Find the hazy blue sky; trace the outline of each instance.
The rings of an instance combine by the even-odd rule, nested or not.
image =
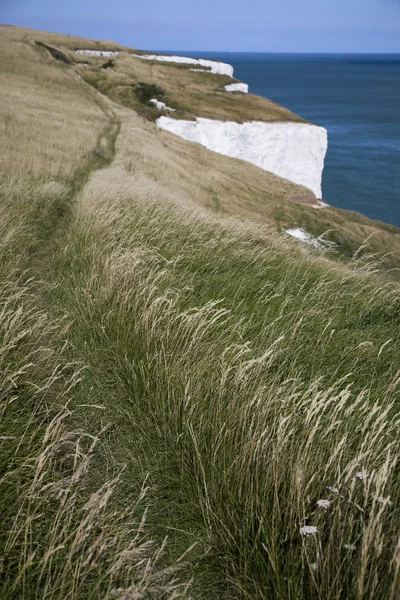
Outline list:
[[[400,0],[202,0],[193,3],[189,0],[67,0],[62,4],[56,0],[0,0],[0,22],[15,24],[84,36],[111,39],[144,49],[263,51],[280,52],[400,52]]]

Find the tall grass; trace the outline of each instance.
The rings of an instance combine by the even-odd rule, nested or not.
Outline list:
[[[122,469],[106,472],[100,468],[101,480],[99,484],[99,447],[111,424],[104,423],[95,435],[78,426],[75,414],[86,409],[74,400],[80,397],[79,388],[85,375],[85,364],[67,360],[68,342],[64,339],[69,323],[52,319],[47,311],[39,308],[38,283],[25,268],[30,264],[31,252],[37,249],[31,238],[38,233],[28,211],[18,207],[20,220],[9,210],[2,213],[1,230],[0,264],[2,268],[0,284],[0,511],[3,519],[0,534],[0,594],[3,599],[59,598],[94,597],[128,599],[141,597],[174,598],[183,590],[173,582],[176,570],[158,566],[164,552],[164,544],[155,544],[146,533],[146,485],[122,505],[114,498],[118,496]],[[104,411],[104,406],[96,405],[87,408],[99,412]],[[42,216],[49,212],[42,207]],[[39,185],[38,196],[44,186]]]
[[[164,548],[155,546],[145,533],[145,487],[139,496],[131,498],[129,503],[118,509],[110,507],[110,500],[116,493],[121,475],[103,482],[97,489],[91,482],[97,447],[107,426],[95,437],[80,429],[71,429],[71,411],[68,406],[83,371],[71,363],[53,365],[54,357],[45,344],[52,332],[44,314],[28,309],[22,303],[26,289],[13,294],[1,314],[0,324],[2,332],[6,331],[1,350],[2,373],[1,390],[2,394],[1,413],[2,430],[13,435],[2,435],[2,475],[0,479],[2,523],[1,598],[83,598],[94,597],[126,599],[144,597],[176,597],[177,588],[171,581],[174,571],[156,567]],[[23,351],[25,357],[12,367],[16,351]],[[37,373],[36,360],[40,365],[41,373]]]
[[[118,425],[118,439],[110,440],[110,455],[121,457],[127,454],[122,446],[132,447],[129,467],[133,473],[151,471],[153,506],[158,515],[152,526],[175,537],[177,548],[196,542],[203,570],[218,568],[217,584],[206,589],[217,597],[273,598],[396,598],[399,589],[398,566],[398,441],[399,421],[395,403],[398,393],[398,336],[393,327],[398,318],[398,286],[377,281],[361,265],[353,271],[330,264],[324,259],[298,255],[291,246],[273,232],[218,218],[194,207],[186,208],[165,197],[154,200],[145,188],[131,187],[126,173],[116,198],[106,183],[114,180],[113,168],[93,177],[78,204],[76,218],[62,243],[63,253],[52,265],[64,282],[56,288],[56,301],[75,319],[69,334],[91,367],[93,399],[100,397]],[[303,526],[316,527],[315,534],[303,535]]]

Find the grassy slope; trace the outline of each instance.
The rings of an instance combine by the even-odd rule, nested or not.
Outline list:
[[[225,92],[224,85],[233,81],[230,77],[190,71],[191,65],[161,64],[156,61],[149,61],[134,57],[135,50],[112,42],[102,42],[39,32],[34,39],[56,47],[63,51],[72,61],[78,64],[79,74],[88,82],[113,99],[131,108],[140,109],[146,116],[155,119],[159,112],[155,108],[147,107],[148,111],[139,103],[133,88],[142,81],[162,88],[164,92],[163,98],[168,105],[177,109],[172,117],[192,119],[198,116],[239,121],[253,120],[268,121],[284,121],[305,122],[302,118],[283,107],[269,100],[256,95]],[[87,57],[73,53],[74,49],[115,50],[120,51],[120,56],[112,61],[113,67],[105,69],[101,67],[107,63],[107,58]]]
[[[19,74],[5,103],[8,113],[5,144],[19,159],[3,163],[1,274],[2,373],[3,523],[1,543],[6,543],[2,598],[109,598],[116,588],[121,599],[139,592],[155,597],[173,596],[174,574],[162,571],[189,549],[177,581],[193,580],[189,592],[177,587],[176,594],[194,598],[396,598],[399,582],[397,532],[399,489],[396,448],[400,301],[398,286],[375,278],[356,260],[350,267],[302,252],[272,226],[308,222],[310,230],[334,223],[349,246],[360,242],[372,230],[380,248],[396,249],[398,231],[345,211],[318,211],[287,200],[301,188],[239,161],[219,156],[161,131],[137,114],[102,96],[76,79],[73,69],[59,64],[32,43],[36,38],[51,43],[44,34],[5,28],[1,40],[9,54],[8,70]],[[167,548],[159,558],[157,547],[144,545],[147,530],[158,543],[168,534]],[[31,119],[32,101],[16,96],[22,84],[35,95],[35,121]],[[302,540],[299,526],[317,525],[319,535]],[[326,514],[315,506],[320,497],[333,500]],[[369,473],[365,483],[353,478],[361,469]],[[59,136],[44,127],[59,122]],[[325,485],[335,485],[341,493],[328,493]],[[147,504],[147,527],[139,521]],[[11,145],[26,134],[26,144]],[[50,101],[56,84],[58,103]],[[391,496],[392,505],[377,500]],[[41,75],[41,93],[34,81]]]
[[[223,213],[253,219],[260,223],[273,224],[279,227],[300,226],[318,235],[328,232],[327,237],[336,243],[340,254],[349,257],[368,239],[369,252],[383,254],[386,268],[397,267],[400,255],[400,230],[392,226],[374,221],[357,213],[330,207],[317,213],[303,202],[309,196],[309,204],[315,201],[313,195],[306,189],[236,160],[227,159],[203,149],[159,132],[163,139],[163,147],[159,159],[161,164],[170,163],[178,151],[181,158],[179,177],[184,179],[190,196],[196,191],[196,200],[204,206]],[[150,121],[162,114],[156,109],[140,103],[135,93],[135,88],[140,82],[160,86],[166,92],[162,98],[169,105],[179,107],[174,115],[178,118],[193,118],[200,115],[238,120],[248,119],[271,120],[302,120],[283,108],[259,96],[226,93],[222,90],[226,77],[191,72],[188,67],[180,65],[162,65],[132,57],[131,49],[109,42],[98,42],[39,32],[35,39],[51,44],[65,52],[74,61],[90,61],[90,65],[76,67],[78,73],[84,80],[117,103],[133,109]],[[77,56],[70,50],[77,48],[121,50],[120,56],[113,60],[114,67],[103,69],[108,59]],[[154,176],[160,178],[161,165],[154,160]],[[199,165],[202,169],[201,182],[197,181]],[[48,57],[48,52],[42,48],[43,59]],[[173,154],[165,152],[168,147]]]

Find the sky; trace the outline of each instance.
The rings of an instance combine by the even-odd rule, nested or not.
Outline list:
[[[400,53],[400,0],[204,0],[193,2],[189,0],[68,0],[63,3],[52,0],[0,0],[0,23],[5,23],[94,38],[109,39],[141,49],[156,50],[186,50],[256,52],[377,52]]]

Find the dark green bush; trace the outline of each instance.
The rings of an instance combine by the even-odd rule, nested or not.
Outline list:
[[[150,99],[154,98],[159,99],[164,96],[164,90],[160,87],[156,85],[141,82],[133,89],[138,99],[141,103],[151,107]]]

